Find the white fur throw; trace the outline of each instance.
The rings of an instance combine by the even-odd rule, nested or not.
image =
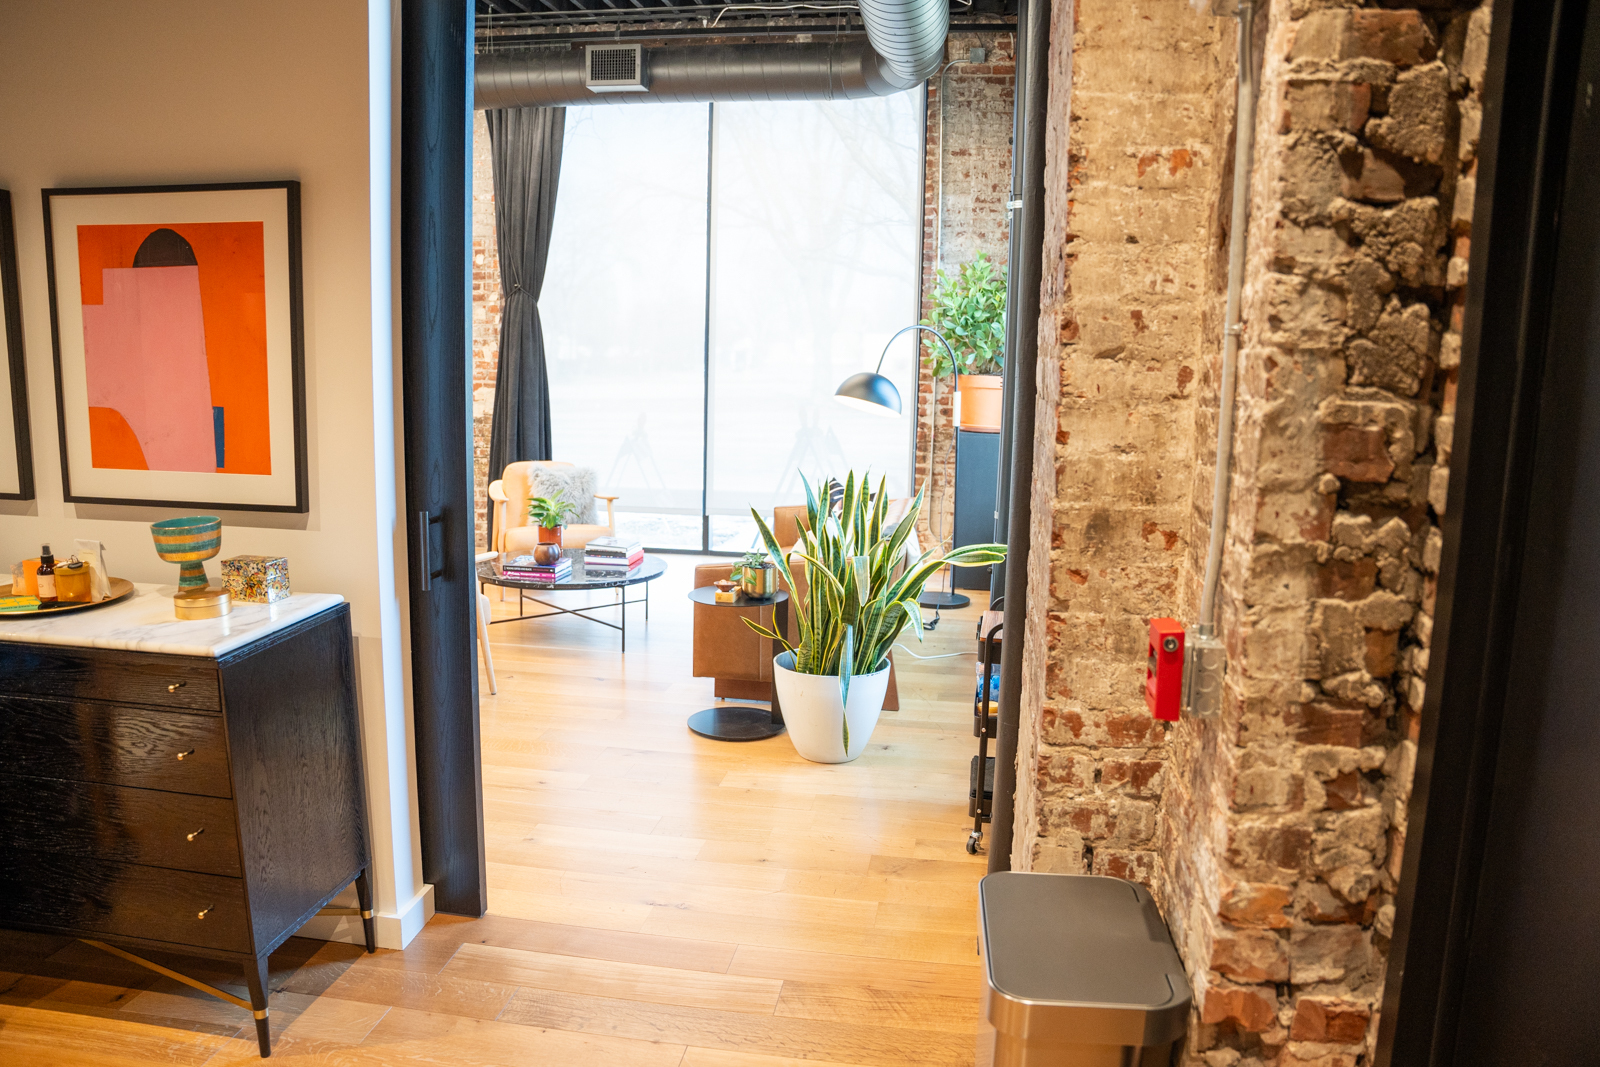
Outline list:
[[[552,467],[534,466],[529,469],[529,498],[545,497],[558,498],[571,504],[578,510],[570,521],[577,524],[598,525],[597,503],[595,495],[598,479],[596,471],[585,467]]]

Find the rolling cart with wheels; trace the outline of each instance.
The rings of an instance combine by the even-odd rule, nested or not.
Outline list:
[[[989,740],[997,735],[997,714],[994,708],[994,680],[998,671],[1003,634],[1003,598],[997,598],[979,619],[977,632],[981,670],[974,697],[974,734],[978,741],[978,750],[970,765],[969,786],[969,815],[974,821],[966,843],[966,852],[976,855],[982,842],[984,824],[992,819],[995,758],[988,753]]]

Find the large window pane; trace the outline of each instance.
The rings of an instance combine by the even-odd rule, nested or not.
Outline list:
[[[762,511],[805,499],[798,479],[867,468],[888,478],[892,495],[906,495],[910,482],[916,349],[912,336],[900,339],[882,368],[899,389],[906,414],[889,419],[838,404],[832,394],[848,375],[873,368],[888,338],[917,319],[921,221],[921,96],[912,92],[879,99],[817,103],[720,104],[715,107],[708,504],[716,531],[735,548],[751,505]]]
[[[596,469],[603,492],[619,494],[619,532],[635,535],[654,547],[700,548],[703,462],[703,395],[708,109],[704,104],[567,108],[561,173],[547,271],[540,301],[550,379],[554,457]]]

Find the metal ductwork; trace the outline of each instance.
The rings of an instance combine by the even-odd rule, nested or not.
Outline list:
[[[869,41],[798,44],[725,45],[643,49],[643,70],[647,92],[596,92],[587,87],[585,54],[582,50],[484,53],[476,57],[475,104],[476,109],[655,102],[713,102],[851,99],[890,95],[916,86],[939,70],[950,20],[947,0],[861,0],[860,6]]]

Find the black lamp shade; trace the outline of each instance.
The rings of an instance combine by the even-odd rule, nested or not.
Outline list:
[[[900,396],[894,384],[885,376],[871,372],[862,372],[847,378],[836,391],[836,399],[845,404],[877,415],[888,416],[900,415],[902,409]]]

